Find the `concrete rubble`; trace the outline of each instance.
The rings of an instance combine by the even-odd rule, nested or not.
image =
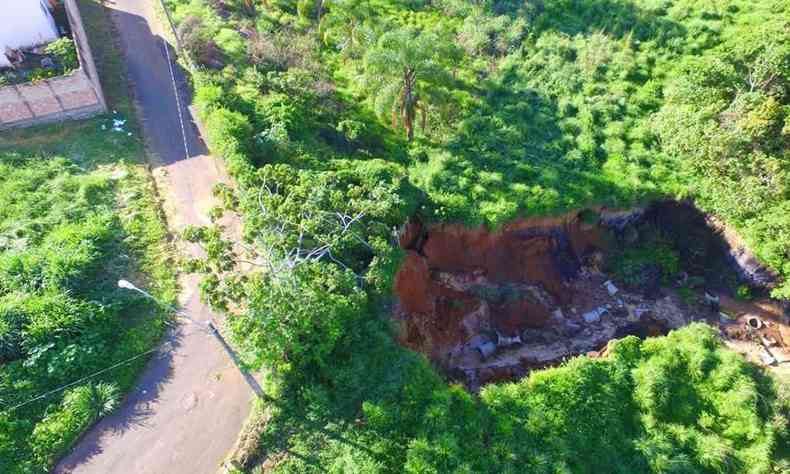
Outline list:
[[[752,353],[750,360],[765,366],[777,367],[787,363],[790,332],[788,322],[775,303],[742,303],[712,290],[701,292],[690,301],[672,287],[662,286],[651,292],[619,285],[603,270],[601,249],[606,246],[600,225],[587,225],[574,218],[560,217],[517,222],[496,233],[450,225],[427,229],[413,223],[406,226],[400,242],[408,254],[396,277],[395,288],[398,299],[393,315],[400,323],[402,344],[425,354],[451,378],[462,382],[474,392],[487,383],[521,378],[533,369],[556,365],[574,356],[603,354],[610,340],[632,335],[642,338],[662,335],[698,320],[720,327],[724,339],[731,347]],[[623,214],[609,220],[624,229],[638,218],[634,214]],[[686,285],[694,279],[686,273],[683,279],[672,278],[676,285]]]

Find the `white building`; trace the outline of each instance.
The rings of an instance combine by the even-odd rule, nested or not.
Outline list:
[[[16,49],[44,44],[55,40],[59,36],[57,27],[51,13],[48,0],[0,0],[0,46],[0,68],[12,66],[5,54],[6,49]]]

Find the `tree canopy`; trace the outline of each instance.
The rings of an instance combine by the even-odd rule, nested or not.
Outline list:
[[[219,309],[229,309],[236,342],[249,360],[272,369],[278,403],[267,406],[271,420],[260,442],[275,470],[282,472],[687,472],[770,472],[787,468],[787,432],[780,426],[787,407],[775,384],[720,346],[711,330],[698,325],[660,339],[621,341],[608,359],[578,358],[515,383],[488,386],[478,398],[446,383],[424,359],[398,346],[389,321],[392,280],[403,254],[397,247],[398,230],[410,217],[428,224],[458,223],[496,228],[522,217],[551,215],[598,206],[625,208],[664,198],[686,199],[734,227],[753,251],[785,279],[772,291],[776,297],[790,295],[790,195],[788,191],[788,23],[790,4],[787,0],[699,2],[694,0],[392,1],[350,1],[272,0],[251,14],[226,2],[168,0],[180,24],[200,19],[199,37],[212,38],[223,28],[235,28],[250,39],[245,59],[232,41],[225,41],[211,58],[196,44],[196,104],[205,121],[213,151],[227,159],[239,189],[222,191],[227,207],[242,213],[246,238],[236,246],[222,241],[216,229],[194,230],[191,237],[214,252],[194,267],[208,273],[205,295]],[[623,278],[638,280],[647,259],[675,269],[679,256],[657,245],[621,256],[635,265]]]
[[[401,28],[383,34],[373,48],[366,55],[364,59],[365,82],[371,93],[371,100],[378,115],[382,117],[391,117],[391,125],[394,129],[400,124],[405,130],[408,141],[413,140],[417,114],[420,113],[422,130],[426,129],[428,108],[432,103],[440,100],[440,88],[452,80],[445,69],[452,50],[446,42],[442,42],[438,35],[409,28]]]

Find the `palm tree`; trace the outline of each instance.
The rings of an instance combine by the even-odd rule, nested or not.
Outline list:
[[[247,16],[254,17],[256,12],[256,0],[242,0],[242,7],[243,11]],[[263,1],[264,5],[268,7],[267,2]]]
[[[442,42],[437,35],[408,28],[403,28],[382,34],[375,47],[369,51],[365,58],[364,71],[364,79],[371,93],[376,112],[381,118],[390,113],[393,129],[400,122],[405,129],[409,142],[414,138],[414,126],[418,111],[421,115],[421,127],[425,130],[428,102],[436,96],[432,92],[449,81],[449,77],[443,66],[443,61],[450,57],[448,53],[450,46],[448,42]]]
[[[85,421],[89,424],[95,421],[113,411],[117,405],[119,398],[118,388],[114,384],[101,382],[96,384],[88,384],[79,386],[67,393],[64,398],[64,404],[69,410],[82,416]]]
[[[327,13],[319,18],[319,33],[324,43],[334,45],[342,51],[344,58],[354,56],[367,37],[373,36],[371,25],[375,19],[375,12],[369,0],[320,0],[322,5],[319,12],[326,8]]]

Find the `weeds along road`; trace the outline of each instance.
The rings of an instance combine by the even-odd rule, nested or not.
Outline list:
[[[103,419],[84,436],[72,452],[56,466],[55,473],[114,474],[193,474],[214,473],[234,443],[251,406],[252,391],[217,340],[197,325],[183,319],[163,343],[164,350],[150,361],[140,378],[139,385],[131,392],[117,411]],[[212,189],[215,183],[229,180],[220,161],[209,157],[186,107],[187,95],[178,84],[183,84],[183,76],[170,59],[173,51],[166,48],[153,0],[116,0],[108,3],[128,70],[158,184],[161,191],[171,230],[176,233],[186,225],[208,224],[207,212],[213,206]],[[210,310],[199,301],[196,277],[181,278],[183,308],[193,320],[206,321],[212,317]],[[232,221],[230,228],[237,231],[238,225]],[[199,251],[190,247],[187,252]]]

